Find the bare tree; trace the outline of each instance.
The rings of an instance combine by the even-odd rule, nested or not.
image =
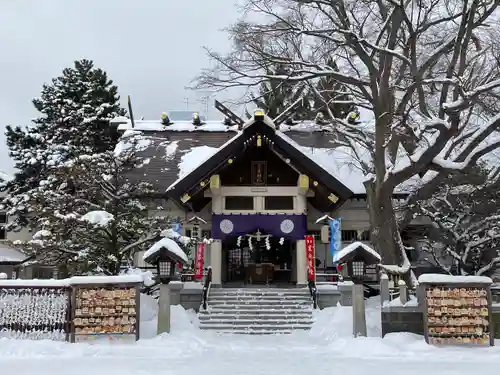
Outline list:
[[[496,133],[500,124],[498,96],[500,84],[498,44],[494,30],[499,27],[495,16],[500,0],[420,0],[249,0],[245,8],[247,20],[238,22],[229,31],[235,43],[234,51],[225,56],[209,50],[209,55],[216,61],[215,68],[203,71],[197,80],[197,87],[223,88],[241,86],[252,87],[270,79],[307,82],[313,90],[318,79],[329,76],[341,84],[352,104],[360,108],[365,124],[353,125],[331,116],[332,131],[339,135],[339,140],[352,149],[367,176],[366,187],[374,244],[386,264],[399,266],[385,266],[391,272],[407,273],[410,265],[401,240],[400,232],[412,219],[417,203],[432,196],[450,173],[461,173],[500,145],[500,138]],[[403,210],[397,215],[392,202],[393,192],[411,182],[413,187]],[[268,75],[265,66],[278,63],[288,67],[293,74],[286,76]],[[325,63],[330,58],[336,62],[338,70],[333,69]]]
[[[460,181],[451,187],[447,184],[443,184],[437,193],[431,199],[417,203],[420,214],[432,219],[434,225],[428,233],[427,244],[422,248],[428,255],[428,260],[446,272],[454,271],[463,274],[481,275],[486,274],[490,275],[497,269],[500,262],[500,174],[479,169],[466,176],[461,176]]]

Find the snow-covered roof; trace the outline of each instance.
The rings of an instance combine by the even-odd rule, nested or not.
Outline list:
[[[491,278],[484,276],[458,276],[439,274],[422,274],[418,279],[419,284],[425,283],[434,284],[451,284],[455,283],[464,284],[492,284],[493,282]]]
[[[345,257],[360,247],[364,249],[367,252],[380,261],[381,260],[381,256],[372,248],[366,244],[362,242],[356,241],[346,246],[338,252],[334,254],[334,262],[339,262],[337,261]]]
[[[192,122],[175,122],[169,125],[164,125],[158,120],[144,120],[134,121],[134,127],[129,119],[121,118],[115,122],[119,122],[118,129],[119,131],[133,130],[151,132],[163,132],[167,131],[184,132],[218,132],[237,131],[239,126],[235,125],[227,126],[221,121],[206,121],[203,125],[197,126],[192,124]],[[320,125],[315,123],[314,121],[303,121],[293,125],[287,125],[281,124],[279,130],[282,132],[302,132],[306,133],[317,132],[323,132],[331,130],[331,126]]]
[[[283,139],[292,145],[306,157],[313,161],[347,187],[355,194],[365,194],[364,182],[365,178],[364,173],[356,162],[352,150],[346,147],[326,148],[305,147],[300,145],[295,141],[281,131],[277,131],[276,134]]]
[[[233,131],[238,130],[236,125],[228,126],[224,125],[222,121],[208,121],[199,126],[193,125],[192,122],[176,122],[167,126],[162,124],[161,121],[155,120],[146,120],[134,121],[134,125],[132,128],[132,124],[129,119],[126,124],[118,124],[118,130],[124,131],[125,130],[153,131],[158,132],[165,131],[190,132],[197,131],[210,132]]]
[[[8,247],[4,244],[0,244],[0,262],[21,262],[28,258],[27,257],[27,256],[19,250]]]
[[[157,254],[162,248],[165,248],[171,252],[187,264],[188,262],[188,258],[184,251],[180,247],[175,241],[169,238],[163,238],[157,242],[146,251],[143,255],[143,260],[146,261]]]
[[[130,147],[128,139],[135,135],[141,135],[141,144],[137,154],[144,159],[143,164],[132,177],[136,179],[145,180],[152,183],[158,192],[163,193],[173,188],[188,175],[223,148],[237,139],[243,133],[234,126],[226,126],[220,122],[208,122],[204,125],[196,127],[189,122],[177,123],[167,126],[161,125],[160,121],[136,121],[133,129],[130,123],[120,124],[118,128],[126,132],[114,152]],[[305,121],[292,126],[282,124],[276,132],[278,136],[299,151],[306,157],[318,165],[355,194],[365,194],[364,182],[366,178],[365,174],[350,148],[346,147],[334,146],[335,138],[330,127],[319,125],[310,121]],[[397,193],[408,192],[408,188],[420,183],[420,177],[416,176],[395,189]],[[403,166],[410,162],[402,155],[396,167]]]
[[[175,181],[168,187],[167,191],[172,189],[189,174],[196,169],[213,156],[220,152],[227,146],[233,142],[239,137],[243,134],[240,130],[235,136],[230,139],[225,143],[216,149],[210,148],[205,146],[197,147],[193,148],[180,158],[181,160],[178,166],[179,168],[179,178]]]

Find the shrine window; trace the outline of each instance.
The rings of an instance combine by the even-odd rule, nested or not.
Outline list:
[[[357,240],[358,240],[358,234],[356,230],[342,230],[341,233],[342,242],[353,242]]]
[[[293,210],[294,208],[294,197],[292,196],[268,196],[266,197],[265,198],[265,210]]]
[[[238,211],[243,210],[245,211],[254,210],[254,197],[252,196],[226,196],[225,199],[225,210]]]

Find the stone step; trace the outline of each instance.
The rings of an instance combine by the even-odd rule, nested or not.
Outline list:
[[[303,295],[289,295],[291,296],[275,295],[233,295],[213,294],[209,294],[208,298],[211,299],[247,299],[245,300],[252,299],[263,299],[284,300],[288,300],[292,301],[299,300],[310,300],[313,298],[308,295],[307,296]]]
[[[253,288],[251,289],[214,289],[210,292],[208,302],[208,310],[200,310],[198,315],[199,319],[200,329],[215,331],[221,333],[244,334],[265,334],[290,333],[294,330],[309,330],[313,322],[312,315],[312,301],[308,289],[297,289]]]
[[[257,290],[253,291],[245,290],[234,290],[236,291],[228,290],[224,290],[210,289],[210,295],[228,295],[259,296],[282,296],[286,297],[291,296],[289,297],[298,296],[310,296],[309,291],[263,291]]]
[[[210,302],[208,304],[209,311],[211,309],[231,310],[235,311],[248,310],[259,310],[264,311],[268,310],[287,311],[293,311],[312,310],[312,303],[300,305],[287,305],[263,303],[259,304],[237,303],[220,303],[214,304]]]
[[[282,314],[284,313],[276,314],[257,314],[259,313],[251,314],[239,314],[232,312],[228,312],[224,313],[211,313],[199,314],[199,321],[206,320],[214,319],[231,320],[241,320],[252,319],[256,320],[260,319],[264,320],[285,319],[303,319],[307,320],[312,318],[312,314],[305,313],[291,314]]]
[[[238,309],[238,310],[210,307],[209,310],[200,310],[199,314],[200,316],[209,315],[226,315],[230,314],[237,315],[275,315],[287,315],[292,316],[306,314],[312,316],[313,308],[307,309],[244,309]]]
[[[285,299],[281,300],[277,299],[248,299],[240,298],[242,299],[223,298],[211,299],[211,298],[207,300],[208,303],[213,305],[218,304],[257,304],[280,305],[286,305],[291,306],[296,305],[300,306],[305,305],[312,305],[312,300],[308,300],[304,299],[300,300],[299,299],[295,300],[289,300]]]
[[[227,335],[234,334],[257,335],[274,335],[289,334],[293,333],[293,329],[274,330],[266,329],[242,329],[237,328],[233,329],[219,329],[217,330],[217,334]]]
[[[254,294],[256,295],[234,294],[218,294],[210,293],[208,297],[210,299],[243,299],[247,300],[256,299],[262,299],[269,300],[267,299],[276,300],[284,300],[288,301],[305,300],[310,300],[313,298],[309,295],[285,295],[287,296],[281,295],[260,295]]]
[[[259,310],[263,311],[268,310],[273,310],[286,312],[287,311],[302,311],[306,310],[307,311],[312,310],[312,304],[304,305],[290,305],[268,304],[250,304],[246,303],[212,304],[208,303],[208,307],[213,309],[228,310],[237,312],[243,310]]]
[[[200,324],[199,327],[200,329],[209,330],[230,330],[233,326],[238,330],[253,330],[251,331],[266,330],[280,331],[287,330],[311,330],[311,324],[304,324],[302,323],[292,324],[272,325],[274,324],[251,325],[238,325],[215,323],[206,323],[204,324]]]
[[[289,326],[300,325],[298,326],[306,325],[310,325],[313,323],[311,319],[285,319],[287,318],[281,319],[215,319],[211,318],[206,320],[200,320],[200,326],[211,325],[215,324],[215,325],[238,326],[263,326],[261,325],[270,326]]]

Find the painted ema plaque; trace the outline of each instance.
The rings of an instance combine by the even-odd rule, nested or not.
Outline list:
[[[491,310],[491,299],[490,284],[472,283],[449,282],[445,283],[435,282],[426,283],[420,283],[423,289],[425,338],[427,343],[435,345],[494,345],[494,335],[492,331]],[[460,276],[456,278],[466,278]],[[444,276],[450,278],[452,276]]]
[[[138,311],[139,307],[138,298],[139,295],[136,286],[125,286],[110,285],[101,287],[81,286],[75,289],[74,301],[73,332],[73,342],[92,341],[99,340],[114,341],[118,340],[134,341],[138,339]]]

